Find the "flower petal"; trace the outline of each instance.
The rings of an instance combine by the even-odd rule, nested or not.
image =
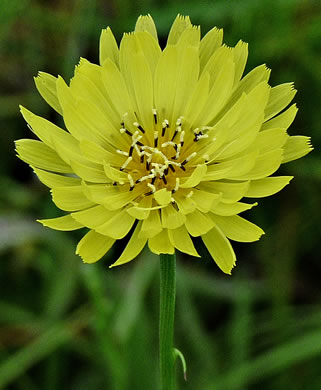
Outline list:
[[[176,203],[178,207],[180,212],[181,212],[185,215],[195,211],[196,207],[196,203],[195,202],[191,200],[191,198],[186,196],[187,194],[182,191],[176,192],[178,193],[173,194],[173,198],[174,198]]]
[[[17,156],[23,161],[34,167],[50,171],[62,173],[73,173],[71,167],[64,162],[55,151],[48,147],[47,145],[40,141],[28,139],[23,139],[15,141]]]
[[[230,96],[233,87],[235,66],[233,60],[233,51],[224,46],[217,50],[208,62],[204,70],[210,74],[210,90],[207,101],[197,120],[207,124],[214,118]]]
[[[219,193],[213,193],[210,188],[208,192],[207,190],[204,191],[202,190],[203,186],[202,182],[198,187],[198,189],[194,188],[192,191],[191,200],[196,203],[197,209],[198,209],[202,212],[206,213],[211,210],[212,207],[220,200],[222,195]]]
[[[81,140],[79,143],[80,150],[83,156],[90,161],[97,163],[102,164],[103,161],[111,161],[115,165],[121,167],[126,159],[122,156],[115,152],[115,148],[111,148],[108,150],[91,141],[87,140]]]
[[[112,211],[107,209],[102,205],[96,205],[96,206],[79,211],[71,213],[72,218],[76,221],[84,226],[94,229],[98,226],[103,225],[107,221],[114,217],[117,213],[117,211]]]
[[[203,213],[198,210],[195,210],[194,212],[187,215],[185,225],[188,231],[188,233],[194,237],[200,236],[207,233],[207,232],[213,228],[215,224],[212,220],[208,215]]]
[[[159,255],[160,254],[173,254],[175,253],[175,249],[171,243],[170,243],[168,235],[168,230],[164,228],[161,232],[153,237],[149,238],[148,243],[149,249],[154,253]]]
[[[167,45],[175,45],[178,41],[183,32],[188,28],[192,26],[189,16],[183,16],[181,15],[179,13],[173,23],[168,36]]]
[[[158,39],[156,27],[153,19],[150,14],[146,15],[140,15],[137,20],[135,27],[135,32],[143,31],[147,31],[148,32],[153,36],[157,43],[158,41]]]
[[[265,121],[273,117],[281,111],[291,102],[295,95],[297,91],[293,88],[293,83],[284,83],[272,88],[271,91],[269,101],[267,106],[265,110]]]
[[[178,53],[177,47],[169,46],[161,53],[160,58],[155,71],[154,84],[154,91],[155,105],[158,110],[164,110],[163,114],[166,119],[172,118],[173,108],[178,75],[179,68]]]
[[[111,218],[106,222],[99,226],[95,228],[95,232],[96,231],[101,234],[106,235],[115,239],[120,239],[126,236],[126,235],[130,230],[135,222],[135,218],[128,214],[124,208],[123,210],[117,213]]]
[[[277,177],[269,177],[257,180],[251,181],[247,191],[244,196],[251,198],[257,198],[269,196],[274,194],[278,192],[284,188],[293,178],[293,176],[281,176]]]
[[[153,201],[152,197],[148,197],[141,198],[143,199],[137,204],[137,206],[127,208],[126,211],[132,216],[137,219],[142,220],[147,219],[151,211],[152,207],[152,201]]]
[[[61,175],[50,172],[32,167],[33,170],[41,182],[50,188],[59,187],[74,186],[78,186],[81,184],[81,180],[79,178]]]
[[[161,232],[162,228],[162,227],[159,210],[152,210],[147,218],[143,221],[139,235],[140,238],[149,238],[153,237]]]
[[[247,74],[237,85],[235,89],[230,98],[220,112],[216,118],[216,120],[224,116],[224,115],[237,101],[242,95],[244,93],[248,94],[254,88],[263,81],[267,82],[269,78],[270,74],[270,70],[264,65],[260,65]]]
[[[207,171],[207,166],[204,164],[197,166],[192,173],[187,179],[186,181],[182,181],[182,182],[180,185],[181,188],[189,188],[197,186],[201,181],[204,177]]]
[[[20,105],[20,110],[24,118],[29,125],[33,133],[42,141],[52,149],[56,149],[55,139],[59,138],[63,140],[64,144],[69,148],[71,152],[78,154],[79,152],[77,142],[69,133],[55,125],[49,121],[43,118],[32,113],[32,112],[21,106]],[[61,156],[61,158],[69,164],[70,160],[67,156]],[[59,154],[59,150],[56,150],[58,154]]]
[[[71,161],[71,165],[74,172],[81,178],[91,183],[110,183],[111,181],[106,175],[102,166],[97,164],[96,168],[88,165],[88,164],[80,162],[81,161],[73,160],[75,161]]]
[[[38,72],[38,76],[34,78],[35,83],[38,91],[45,101],[56,111],[61,115],[62,115],[62,109],[59,102],[58,97],[57,99],[56,82],[57,78],[47,73],[43,72]]]
[[[68,215],[60,217],[49,219],[38,220],[36,221],[42,224],[42,225],[50,228],[55,230],[66,231],[70,231],[79,229],[85,226],[75,220],[74,220],[70,214],[68,214]]]
[[[290,136],[292,137],[288,137],[286,142],[283,148],[284,149],[284,153],[282,163],[284,163],[295,160],[304,156],[313,150],[313,148],[311,144],[311,139],[310,137],[302,136]]]
[[[296,115],[298,110],[296,104],[292,104],[287,110],[273,118],[265,122],[262,126],[262,130],[265,130],[274,128],[278,128],[286,130],[292,123],[295,118]]]
[[[65,211],[75,211],[83,209],[90,207],[95,204],[89,200],[85,195],[83,191],[83,186],[68,186],[66,187],[56,187],[51,190],[52,194],[53,200],[57,207]]]
[[[114,244],[115,240],[109,237],[100,234],[92,230],[90,230],[79,242],[77,246],[76,252],[82,259],[86,263],[93,263],[101,259],[108,251],[112,246]]]
[[[161,49],[157,42],[148,32],[144,31],[144,32],[140,31],[135,33],[135,37],[146,60],[150,68],[150,69],[152,76],[154,76],[155,70],[161,53]]]
[[[261,155],[262,154],[263,154],[271,151],[275,149],[278,149],[283,147],[288,137],[288,136],[285,129],[271,129],[262,131],[258,134],[257,138],[254,143],[253,146],[258,148]]]
[[[103,29],[101,33],[100,40],[100,46],[99,53],[100,65],[104,65],[103,64],[106,60],[108,58],[112,61],[118,66],[119,64],[119,53],[117,43],[115,38],[109,26],[107,29]]]
[[[279,148],[281,149],[276,149],[265,153],[260,155],[257,159],[255,165],[252,170],[238,178],[240,180],[254,180],[261,179],[268,176],[272,174],[279,168],[283,158],[283,149]]]
[[[215,195],[222,193],[222,200],[227,203],[233,203],[238,201],[244,196],[248,189],[249,183],[248,181],[242,182],[220,182],[202,182],[199,186],[200,189],[204,191],[208,191]]]
[[[180,68],[177,77],[177,85],[173,110],[174,112],[174,119],[180,116],[185,108],[190,95],[191,95],[195,88],[196,84],[198,80],[199,72],[199,64],[198,47],[188,47],[182,47],[179,56],[179,66]],[[180,46],[177,48],[180,49]]]
[[[169,229],[168,232],[168,236],[171,243],[174,247],[184,253],[186,253],[192,256],[200,257],[195,248],[189,234],[188,233],[185,226],[184,225],[180,227],[175,229]]]
[[[214,26],[202,39],[200,45],[200,67],[202,71],[206,65],[208,61],[217,49],[222,45],[223,35],[223,29],[219,29],[215,27]]]
[[[185,215],[175,209],[172,204],[169,204],[168,206],[162,209],[161,210],[161,216],[162,224],[163,228],[174,229],[175,229],[179,227],[185,223],[186,219]]]
[[[234,251],[229,241],[219,228],[215,225],[209,232],[202,236],[202,239],[210,254],[218,266],[224,273],[231,274],[231,270],[235,265],[236,259]]]
[[[248,204],[240,202],[232,203],[225,203],[221,202],[216,205],[215,206],[211,211],[217,215],[226,216],[230,216],[238,214],[242,212],[250,209],[254,206],[258,205],[258,203]]]
[[[242,76],[245,68],[248,56],[248,44],[240,40],[237,44],[233,49],[233,51],[235,67],[234,86],[238,83]]]
[[[154,193],[154,197],[158,204],[162,206],[164,206],[168,205],[171,201],[172,195],[171,191],[169,191],[165,188],[159,190]]]
[[[223,233],[225,235],[230,239],[241,242],[250,242],[257,241],[261,236],[264,232],[261,228],[241,217],[237,215],[229,216],[223,216],[212,214],[210,216],[214,222]]]
[[[147,238],[140,238],[139,235],[140,230],[142,222],[139,222],[136,227],[131,238],[130,239],[126,247],[119,258],[118,258],[116,262],[111,265],[110,268],[124,264],[134,259],[143,249],[147,241]]]

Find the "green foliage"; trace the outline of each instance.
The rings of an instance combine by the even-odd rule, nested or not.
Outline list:
[[[203,33],[215,25],[224,28],[226,44],[234,44],[241,38],[249,43],[249,69],[264,62],[272,69],[271,84],[294,81],[299,92],[296,98],[299,108],[298,116],[291,129],[291,134],[311,135],[315,151],[306,158],[282,167],[282,175],[295,175],[295,180],[281,194],[260,201],[261,207],[250,212],[249,218],[263,227],[267,234],[257,243],[249,245],[235,245],[239,263],[231,278],[221,274],[202,246],[197,242],[203,260],[178,257],[177,284],[177,307],[175,323],[175,346],[183,353],[187,363],[187,383],[183,377],[181,363],[177,358],[178,389],[208,390],[277,389],[307,389],[316,390],[320,388],[321,326],[319,242],[321,157],[318,152],[321,142],[319,105],[321,100],[321,8],[318,0],[268,0],[165,1],[153,0],[73,1],[1,0],[0,5],[0,119],[1,123],[0,144],[0,268],[0,388],[11,390],[63,389],[80,390],[141,390],[158,388],[158,309],[159,269],[158,258],[146,251],[133,263],[111,270],[107,269],[122,246],[120,245],[96,265],[85,265],[73,254],[79,233],[57,233],[38,226],[33,220],[57,216],[47,190],[14,155],[13,139],[32,137],[18,111],[18,103],[59,123],[59,119],[38,96],[32,78],[40,70],[67,78],[72,76],[74,66],[81,55],[97,63],[99,31],[109,24],[119,40],[123,31],[131,31],[139,13],[152,13],[158,28],[160,41],[164,45],[169,26],[177,13],[189,14],[194,24],[201,24]]]

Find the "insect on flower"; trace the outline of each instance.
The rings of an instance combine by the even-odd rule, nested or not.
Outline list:
[[[122,254],[113,266],[125,263],[136,257],[147,243],[153,253],[174,253],[175,249],[199,257],[191,238],[200,236],[217,264],[226,273],[230,273],[235,263],[235,255],[229,240],[248,242],[258,240],[263,233],[262,229],[238,215],[258,204],[242,202],[242,198],[258,198],[271,195],[281,190],[293,178],[289,176],[272,176],[283,163],[302,157],[312,150],[308,136],[288,136],[287,131],[297,112],[295,103],[287,108],[296,93],[291,82],[271,88],[268,83],[270,71],[265,65],[259,66],[243,76],[248,54],[248,45],[240,40],[233,48],[222,44],[223,31],[214,27],[201,40],[199,27],[192,25],[188,17],[177,16],[172,26],[165,49],[160,48],[153,19],[150,15],[138,17],[134,33],[124,34],[119,47],[109,27],[102,31],[100,43],[100,64],[96,65],[82,58],[69,85],[61,78],[40,72],[35,81],[40,94],[64,118],[65,130],[21,107],[21,112],[33,132],[40,140],[23,139],[16,142],[17,155],[30,165],[40,180],[51,189],[53,201],[59,209],[69,212],[65,216],[38,221],[44,225],[56,230],[73,230],[85,227],[90,229],[77,245],[77,252],[87,264],[99,260],[115,242],[133,231],[132,236]]]

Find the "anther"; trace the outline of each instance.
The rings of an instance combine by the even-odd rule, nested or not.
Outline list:
[[[179,117],[176,121],[176,126],[181,126],[182,122],[183,116]]]
[[[138,122],[134,122],[133,125],[139,129],[142,133],[145,133],[145,131],[142,127]]]
[[[152,110],[154,118],[154,122],[156,126],[157,123],[157,111],[154,107]]]
[[[180,179],[178,178],[176,178],[176,182],[175,187],[172,191],[172,193],[178,192],[177,191],[179,188],[179,183]]]
[[[163,181],[165,185],[167,185],[167,181],[165,176],[164,174],[161,178]]]
[[[173,172],[175,172],[175,169],[173,165],[171,164],[168,165],[169,167],[172,171]]]
[[[144,154],[142,153],[140,157],[140,162],[143,163],[144,163]]]
[[[184,141],[185,131],[182,131],[180,135],[180,143],[182,147],[184,145]]]
[[[133,156],[132,155],[134,149],[134,146],[132,145],[129,150],[129,156]]]
[[[127,176],[130,184],[130,188],[129,191],[132,191],[134,188],[134,184],[135,184],[133,179],[131,175],[129,173]]]
[[[120,171],[123,171],[128,165],[132,160],[132,158],[130,155],[120,169]]]
[[[165,119],[162,123],[162,137],[164,137],[166,128],[169,128],[169,123],[167,119]]]
[[[164,149],[166,146],[173,146],[175,149],[175,147],[177,144],[171,141],[167,141],[169,142],[165,142],[161,145]]]
[[[151,184],[154,184],[156,180],[156,176],[154,176],[151,181]]]
[[[150,189],[151,187],[152,193],[156,192],[156,188],[153,184],[149,183],[147,183],[147,185]]]
[[[117,153],[128,157],[129,156],[128,152],[127,152],[120,150],[117,149],[116,151]]]
[[[197,155],[197,152],[194,152],[186,158],[181,164],[182,166],[189,162],[189,161]]]
[[[158,142],[158,131],[154,131],[154,146],[156,149]]]

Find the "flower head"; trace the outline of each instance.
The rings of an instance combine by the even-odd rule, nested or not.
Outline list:
[[[102,31],[100,43],[100,66],[81,58],[69,87],[63,80],[42,72],[34,79],[41,95],[63,118],[67,131],[21,107],[21,111],[31,130],[41,141],[25,139],[16,142],[17,155],[30,165],[40,180],[51,189],[53,202],[68,215],[39,221],[44,225],[57,230],[73,230],[85,227],[90,229],[77,245],[77,253],[88,263],[97,261],[110,249],[114,242],[134,231],[121,256],[113,265],[123,264],[135,258],[147,243],[153,253],[172,253],[177,249],[190,255],[199,256],[190,237],[201,237],[216,263],[224,272],[229,273],[235,264],[235,255],[229,240],[248,242],[257,240],[264,233],[261,229],[238,215],[258,203],[243,203],[241,198],[257,198],[272,195],[288,184],[292,177],[272,176],[282,163],[302,157],[312,149],[308,137],[289,136],[286,131],[294,119],[297,109],[295,103],[286,109],[296,93],[291,82],[271,88],[268,83],[270,71],[265,65],[259,66],[243,77],[248,53],[247,44],[241,41],[233,48],[222,45],[222,30],[213,28],[200,40],[200,28],[192,25],[188,17],[178,16],[172,25],[165,50],[160,49],[153,19],[149,15],[138,17],[134,33],[124,34],[119,49],[110,28]]]

